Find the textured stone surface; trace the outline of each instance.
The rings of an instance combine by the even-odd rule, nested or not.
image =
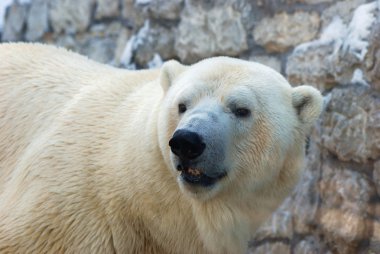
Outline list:
[[[145,3],[141,4],[140,4],[144,12],[147,12],[148,16],[153,18],[155,19],[174,20],[178,20],[180,17],[180,13],[184,4],[182,0],[173,0],[169,1],[165,0],[150,0]]]
[[[299,2],[311,4],[327,3],[327,2],[331,3],[335,1],[336,0],[300,0]]]
[[[370,240],[370,244],[368,253],[375,254],[380,253],[380,223],[379,221],[375,221],[373,225],[373,235],[371,239]]]
[[[20,5],[17,1],[15,4],[11,5],[6,16],[6,21],[4,25],[2,37],[2,41],[15,41],[22,40],[24,36],[25,22],[27,17],[28,9],[29,9],[27,5],[21,4]]]
[[[175,48],[178,55],[181,60],[187,63],[196,61],[202,58],[217,55],[228,55],[232,56],[237,55],[248,48],[247,41],[247,35],[241,22],[240,15],[228,5],[224,6],[218,6],[209,10],[202,9],[202,5],[194,3],[186,2],[185,9],[182,14],[182,18],[178,28],[178,32],[176,37]]]
[[[293,215],[289,211],[283,210],[281,208],[276,212],[274,213],[270,220],[263,225],[258,231],[256,234],[255,241],[256,239],[256,244],[260,242],[273,235],[284,240],[285,241],[289,241],[291,238],[293,234]],[[287,201],[290,202],[290,200]],[[286,207],[286,205],[283,206]]]
[[[306,237],[297,243],[294,248],[294,253],[299,254],[303,253],[308,254],[318,254],[323,253],[327,254],[328,252],[323,251],[323,250],[319,244],[319,239],[315,237],[311,236],[307,236],[309,237]]]
[[[295,50],[288,58],[286,69],[286,74],[288,78],[289,82],[295,85],[310,84],[322,90],[329,88],[333,86],[337,83],[333,76],[332,72],[328,65],[328,56],[332,54],[334,51],[333,45],[329,44],[322,45],[317,45],[309,47],[307,50]]]
[[[337,165],[325,163],[324,165],[322,179],[319,185],[320,196],[322,200],[319,215],[319,219],[322,230],[328,235],[330,239],[340,238],[345,242],[349,242],[353,244],[364,238],[368,238],[371,234],[369,226],[366,222],[367,217],[371,212],[368,206],[372,198],[376,195],[374,187],[369,180],[364,175],[359,172],[355,172],[352,168],[336,168]]]
[[[129,26],[135,29],[139,28],[143,25],[144,21],[144,17],[140,7],[139,9],[134,3],[134,0],[120,0],[121,2],[121,14],[122,18],[127,20]]]
[[[152,60],[155,54],[159,54],[163,58],[170,59],[175,57],[174,44],[175,40],[173,31],[162,26],[156,25],[149,25],[148,29],[144,36],[136,43],[135,52],[135,60],[138,65],[143,66],[147,66],[147,63]]]
[[[380,253],[380,59],[380,13],[377,5],[371,0],[285,0],[281,1],[245,0],[208,1],[186,0],[165,1],[161,0],[31,0],[30,4],[13,4],[6,15],[2,40],[35,40],[63,46],[101,62],[132,68],[154,67],[171,58],[179,59],[187,63],[215,55],[229,55],[265,64],[279,71],[283,70],[292,85],[310,84],[325,92],[325,110],[312,132],[307,147],[307,157],[304,174],[298,186],[273,215],[261,228],[250,242],[249,253],[314,254],[375,254]]]
[[[377,4],[374,2],[359,6],[355,9],[353,4],[361,1],[347,1],[346,12],[350,19],[335,17],[328,26],[324,28],[318,40],[313,41],[297,46],[292,54],[289,56],[286,71],[289,78],[295,84],[309,83],[323,90],[330,89],[336,84],[359,83],[367,85],[368,80],[373,81],[375,88],[378,74],[377,57],[378,53],[377,46],[378,36],[376,32],[377,27],[375,22],[379,15]],[[346,9],[341,6],[343,2],[333,8],[339,8]],[[364,73],[367,68],[368,72]]]
[[[282,66],[281,62],[278,58],[269,56],[253,56],[249,58],[249,60],[258,62],[265,65],[270,67],[279,72],[281,72],[281,66]]]
[[[371,84],[373,88],[379,91],[380,91],[380,11],[378,14],[377,21],[373,26],[371,31],[371,35],[369,41],[369,47],[367,56],[365,64],[366,74],[366,76],[368,80]]]
[[[107,18],[117,16],[119,15],[119,1],[111,0],[96,0],[96,7],[95,18],[98,19]]]
[[[344,1],[335,1],[335,4],[332,5],[324,10],[323,10],[321,18],[322,22],[322,27],[324,28],[325,27],[332,22],[334,18],[339,17],[347,25],[352,18],[354,10],[360,5],[365,3],[368,1],[364,0],[346,0]]]
[[[53,30],[56,33],[64,32],[69,33],[82,32],[86,30],[90,24],[94,0],[83,0],[79,1],[75,0],[51,0],[50,3],[49,16]]]
[[[250,254],[262,254],[273,253],[290,254],[290,247],[287,243],[277,242],[271,242],[273,243],[268,242],[270,243],[265,243],[258,246],[248,252]]]
[[[32,2],[28,15],[26,26],[26,32],[25,36],[26,40],[31,41],[35,41],[41,39],[44,34],[44,33],[48,31],[48,0],[36,0]]]
[[[289,204],[282,209],[286,211],[290,209],[293,219],[293,224],[294,232],[301,234],[305,234],[309,232],[313,232],[317,224],[315,218],[317,217],[319,210],[319,205],[320,195],[318,191],[319,177],[320,172],[318,172],[317,168],[311,168],[311,170],[307,170],[304,174],[302,181],[298,185],[296,190],[291,197],[291,202],[287,203]]]
[[[91,37],[84,42],[79,51],[81,54],[86,55],[90,58],[99,62],[106,63],[111,63],[114,58],[114,50],[116,46],[116,45],[115,41],[109,38],[102,38],[102,39]]]
[[[380,160],[379,160],[374,163],[374,166],[373,175],[375,186],[376,186],[378,195],[380,196]],[[380,239],[380,235],[379,233],[379,237]],[[379,216],[380,218],[380,213]],[[379,232],[380,234],[380,231]]]
[[[316,37],[319,28],[320,20],[318,13],[314,12],[310,13],[304,12],[297,12],[293,14],[292,15],[284,12],[277,14],[273,17],[267,17],[261,20],[254,29],[253,34],[255,40],[258,44],[263,46],[268,52],[283,52],[303,42],[309,41]]]
[[[340,88],[334,89],[331,93],[330,101],[323,116],[323,130],[320,137],[322,146],[343,161],[368,162],[366,161],[380,157],[380,94],[372,91],[367,87],[354,85],[347,88]]]

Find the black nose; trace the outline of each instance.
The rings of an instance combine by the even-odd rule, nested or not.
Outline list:
[[[176,155],[182,159],[188,160],[196,158],[202,154],[206,146],[202,141],[201,137],[197,134],[197,133],[185,130],[177,130],[173,135],[173,136],[169,142],[169,146],[171,147],[171,151]]]

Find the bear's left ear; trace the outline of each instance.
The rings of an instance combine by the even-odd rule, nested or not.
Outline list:
[[[162,87],[165,92],[168,90],[172,83],[178,75],[180,75],[186,68],[187,67],[175,60],[171,60],[164,63],[161,69],[160,78],[160,82]]]
[[[297,113],[299,119],[306,129],[307,132],[316,121],[320,115],[322,111],[323,105],[323,99],[321,93],[316,89],[310,86],[303,85],[293,88],[292,93],[292,103]]]

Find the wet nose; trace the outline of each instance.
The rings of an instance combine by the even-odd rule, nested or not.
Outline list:
[[[176,155],[182,159],[187,160],[195,159],[196,158],[200,156],[203,152],[206,146],[202,141],[201,137],[196,133],[191,131],[183,130],[177,130],[173,135],[169,142],[169,146],[171,147],[171,151]]]

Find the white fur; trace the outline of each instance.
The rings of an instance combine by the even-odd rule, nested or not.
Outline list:
[[[321,111],[321,95],[310,87],[292,88],[281,75],[262,65],[224,57],[208,59],[189,67],[173,61],[164,64],[161,70],[137,71],[126,71],[99,64],[66,50],[35,44],[2,44],[0,48],[0,140],[0,253],[48,252],[58,253],[245,253],[249,239],[258,227],[284,199],[296,182],[303,165],[305,135]],[[182,185],[177,182],[178,173],[172,165],[168,141],[181,120],[177,113],[177,101],[186,95],[194,106],[203,101],[225,111],[218,112],[227,127],[225,133],[230,140],[227,157],[223,162],[229,165],[228,175],[211,190]],[[228,98],[240,101],[252,110],[252,117],[243,122],[235,119],[224,105]],[[303,95],[311,99],[303,100]]]

